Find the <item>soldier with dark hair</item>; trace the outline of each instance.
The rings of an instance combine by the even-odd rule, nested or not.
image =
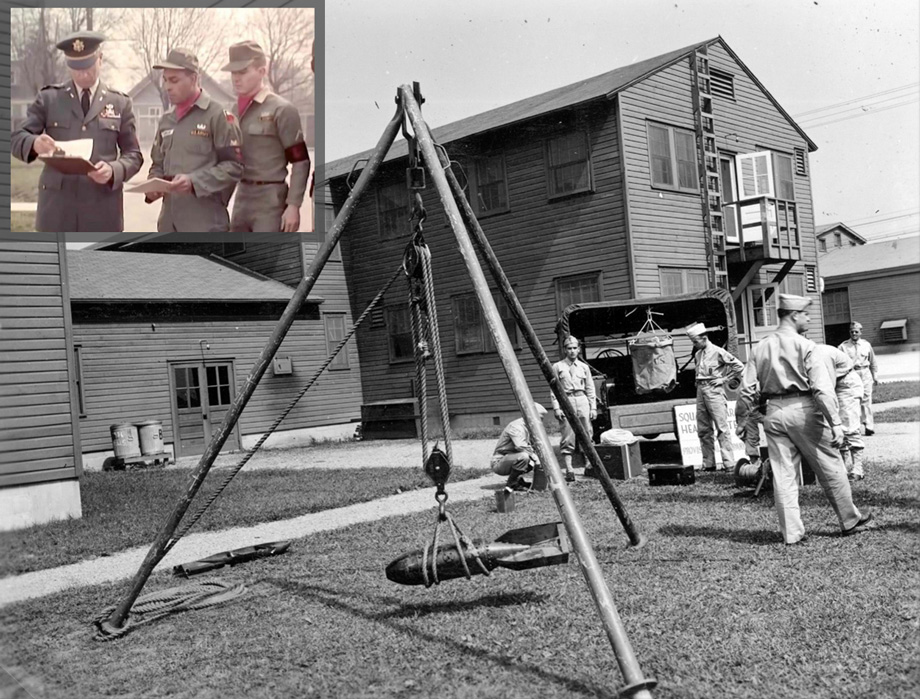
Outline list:
[[[194,53],[186,49],[177,48],[170,51],[166,61],[153,67],[163,70],[163,81],[168,97],[174,108],[161,117],[151,153],[152,163],[148,177],[170,180],[170,190],[164,194],[147,194],[148,203],[163,197],[163,202],[158,221],[158,232],[226,232],[230,226],[227,208],[233,186],[242,176],[241,134],[235,117],[215,101],[200,86],[198,60]]]
[[[86,174],[66,174],[48,165],[42,171],[39,182],[36,230],[44,232],[122,232],[124,225],[123,202],[123,184],[140,170],[143,160],[137,137],[131,98],[127,94],[113,89],[100,80],[103,35],[93,32],[76,32],[56,44],[65,55],[71,79],[63,83],[43,87],[28,109],[25,121],[11,135],[11,153],[24,162],[31,162],[40,155],[51,155],[58,147],[57,142],[85,139],[94,140],[90,160],[96,168]]]

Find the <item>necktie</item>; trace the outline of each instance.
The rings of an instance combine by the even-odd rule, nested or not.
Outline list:
[[[82,91],[81,105],[84,116],[88,113],[90,104],[90,98],[89,89],[87,88]]]

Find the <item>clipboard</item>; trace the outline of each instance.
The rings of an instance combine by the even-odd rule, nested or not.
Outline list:
[[[96,169],[95,165],[87,159],[80,157],[70,156],[40,155],[39,159],[48,166],[53,168],[65,174],[74,175],[84,175]]]
[[[164,193],[169,193],[171,185],[169,181],[159,178],[151,178],[140,183],[124,187],[125,193],[140,193],[145,194]]]

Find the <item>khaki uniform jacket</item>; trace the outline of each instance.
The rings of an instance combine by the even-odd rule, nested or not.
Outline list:
[[[243,170],[240,147],[241,137],[236,118],[202,90],[198,99],[182,119],[177,121],[174,108],[161,117],[151,152],[152,164],[148,176],[170,180],[180,173],[189,176],[194,190],[187,194],[166,194],[163,198],[158,223],[158,232],[226,232],[230,226],[227,205],[234,185],[241,177]]]
[[[45,165],[39,181],[36,229],[45,232],[122,232],[124,226],[122,185],[140,170],[143,158],[137,138],[131,98],[126,94],[112,89],[100,80],[87,115],[83,114],[79,94],[72,81],[44,87],[30,106],[24,123],[11,134],[11,149],[14,156],[25,162],[32,162],[37,156],[33,149],[34,140],[44,132],[58,142],[92,137],[94,144],[91,162],[107,161],[113,169],[113,180],[105,185],[96,184],[85,175],[67,175]]]
[[[248,181],[271,182],[284,182],[288,173],[287,169],[288,163],[292,163],[290,184],[285,205],[298,207],[302,206],[310,170],[310,160],[303,133],[299,112],[295,105],[264,88],[255,97],[242,116],[238,115],[238,106],[234,104],[231,112],[238,118],[243,135],[242,147],[244,167],[243,179]]]

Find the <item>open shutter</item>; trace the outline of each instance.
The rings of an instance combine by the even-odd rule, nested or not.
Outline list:
[[[775,197],[772,159],[770,150],[769,151],[741,154],[736,156],[736,168],[737,168],[740,200],[764,196]]]

